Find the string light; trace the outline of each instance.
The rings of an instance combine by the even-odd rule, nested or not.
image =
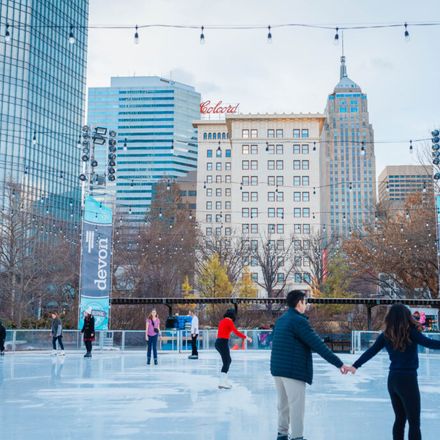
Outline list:
[[[32,144],[35,145],[37,144],[37,141],[36,132],[35,130],[33,136],[32,140]]]
[[[134,42],[136,45],[139,44],[139,40],[138,25],[135,26]]]
[[[365,143],[366,142],[362,141],[361,146],[361,155],[364,156],[366,154]]]
[[[335,30],[336,32],[334,38],[334,44],[337,45],[339,44],[339,29],[337,26]]]
[[[410,35],[408,30],[408,26],[406,22],[404,24],[404,37],[406,42],[409,42],[410,40]]]
[[[410,154],[414,153],[413,152],[413,144],[411,139],[410,141],[409,150]]]
[[[69,44],[73,45],[74,43],[75,45],[75,40],[76,42],[73,31],[74,27],[72,24],[70,27],[69,39],[68,40]]]
[[[204,26],[201,26],[200,42],[201,45],[205,44]]]
[[[268,28],[267,41],[270,45],[272,43],[272,39],[271,26],[269,24]]]

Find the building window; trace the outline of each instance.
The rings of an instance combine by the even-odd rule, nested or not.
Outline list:
[[[208,149],[207,152],[207,156],[208,158],[212,158],[213,156],[213,154],[212,149]]]
[[[258,145],[251,145],[250,152],[253,156],[254,155],[258,154]]]
[[[276,138],[283,138],[283,129],[276,129]]]
[[[294,224],[294,234],[301,234],[301,224]],[[300,208],[295,208],[298,209]]]
[[[227,223],[231,223],[231,214],[226,214],[225,217],[225,222]]]
[[[212,183],[213,181],[213,176],[211,175],[207,175],[207,179],[206,182],[208,183]]]
[[[227,158],[231,158],[231,149],[226,149],[225,152],[225,157]]]
[[[208,133],[208,140],[211,140],[212,138],[212,133]]]
[[[207,197],[211,197],[212,195],[212,188],[207,188],[206,191],[206,195]]]
[[[284,277],[285,277],[284,273],[277,273],[277,282],[279,283],[283,283],[284,281]]]
[[[225,178],[225,183],[231,183],[231,175],[226,175]]]
[[[242,201],[245,202],[249,202],[250,198],[249,200],[249,192],[242,192]]]
[[[250,151],[249,149],[249,145],[242,145],[242,154],[244,155],[248,155]]]
[[[293,179],[293,186],[301,186],[301,176],[294,176]]]
[[[303,144],[302,147],[302,154],[309,154],[309,145],[307,144]]]
[[[270,170],[274,170],[275,168],[275,161],[273,160],[268,160],[267,163],[267,169]]]
[[[242,234],[249,234],[249,224],[242,224]]]
[[[257,202],[258,200],[258,192],[251,192],[251,201],[253,202]]]
[[[231,170],[231,162],[226,162],[225,165],[225,170]]]
[[[304,138],[309,138],[309,129],[302,129],[301,132],[301,137]]]
[[[212,214],[207,214],[206,217],[206,223],[212,223]]]
[[[249,170],[249,160],[242,160],[242,170]]]
[[[310,228],[310,224],[303,224],[303,233],[307,235],[310,234],[311,230]]]
[[[284,234],[284,224],[277,224],[277,233],[280,234]]]
[[[225,191],[225,196],[227,197],[231,197],[231,188],[226,188]]]
[[[270,234],[275,233],[275,224],[268,224],[268,233]]]
[[[216,152],[216,157],[218,158],[222,157],[222,151],[221,149],[217,149]]]
[[[216,214],[216,221],[217,223],[221,223],[222,221],[222,215],[220,214]]]
[[[242,208],[242,218],[249,218],[249,208]]]
[[[308,192],[303,192],[302,195],[302,201],[305,202],[309,202],[310,200],[310,193]]]
[[[222,163],[220,162],[216,162],[216,169],[217,171],[221,171],[222,169]]]
[[[277,144],[276,147],[276,154],[278,155],[282,155],[284,153],[284,149],[282,144]]]
[[[247,129],[243,129],[242,132],[242,138],[247,139],[249,138],[249,130]]]
[[[300,130],[298,129],[293,129],[293,138],[298,139],[300,138]]]
[[[310,165],[309,160],[303,160],[302,163],[302,170],[309,170]]]
[[[268,192],[267,195],[268,196],[267,199],[269,202],[274,202],[275,200],[275,192]]]
[[[207,134],[205,131],[203,134],[203,139],[206,140],[207,138]]]
[[[215,231],[216,236],[221,236],[222,234],[222,227],[217,227],[216,226]]]
[[[294,276],[294,282],[297,283],[302,283],[302,274],[300,273],[295,273]]]
[[[277,240],[277,250],[283,251],[284,249],[284,240]]]
[[[222,176],[220,175],[216,175],[216,183],[222,183]]]
[[[253,281],[257,283],[258,281],[258,273],[252,272],[254,273],[251,273],[252,282]]]
[[[257,234],[258,232],[258,224],[251,224],[251,233],[253,234]]]
[[[309,176],[302,176],[302,186],[309,186],[310,184],[310,180]]]
[[[285,219],[284,218],[284,208],[277,208],[277,218]]]
[[[207,161],[206,166],[207,171],[212,171],[213,167],[213,163],[212,162],[208,162]]]
[[[222,189],[220,188],[216,188],[216,197],[221,197],[222,195]]]
[[[230,210],[231,208],[231,201],[225,201],[225,209]]]
[[[283,170],[283,160],[277,160],[276,163],[276,169],[279,170]]]
[[[216,201],[215,206],[216,206],[216,210],[221,210],[222,208],[222,202],[220,201]]]
[[[276,194],[276,200],[279,202],[283,202],[284,200],[284,192],[280,191],[279,190]]]
[[[207,227],[206,230],[206,234],[207,236],[211,236],[212,234],[212,227]]]
[[[208,210],[212,210],[212,201],[207,201],[206,204],[206,209]]]
[[[251,138],[255,139],[256,138],[258,137],[258,130],[256,129],[251,129]]]
[[[276,184],[279,188],[280,187],[284,186],[284,177],[282,176],[277,176],[276,179]]]
[[[268,181],[267,179],[268,185],[269,186],[275,186],[275,176],[268,176]]]
[[[253,219],[258,218],[258,208],[251,208],[251,218]]]
[[[298,144],[294,144],[293,147],[293,154],[300,154],[300,145]]]
[[[269,138],[273,138],[275,137],[275,133],[274,129],[268,129],[267,132],[267,137]]]
[[[275,218],[275,208],[268,208],[268,218]]]
[[[275,146],[272,144],[267,144],[266,148],[266,152],[267,150],[268,154],[272,154],[271,155],[275,153]]]
[[[296,170],[300,170],[301,161],[299,160],[294,160],[293,163],[293,169]]]
[[[294,192],[293,195],[293,201],[296,202],[301,202],[301,192]]]
[[[301,208],[294,208],[294,218],[301,218]]]
[[[303,209],[302,213],[304,218],[309,218],[310,216],[310,208],[303,208]]]
[[[257,186],[258,184],[258,176],[251,176],[251,186]]]
[[[258,161],[256,160],[251,160],[250,164],[251,166],[251,170],[258,170]]]
[[[225,236],[231,236],[231,233],[232,231],[230,227],[226,227],[225,230]]]

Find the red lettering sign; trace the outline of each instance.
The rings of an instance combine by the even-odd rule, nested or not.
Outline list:
[[[233,105],[223,105],[223,101],[219,101],[213,105],[210,100],[206,100],[200,104],[200,114],[228,114],[237,113],[238,111],[239,104]]]

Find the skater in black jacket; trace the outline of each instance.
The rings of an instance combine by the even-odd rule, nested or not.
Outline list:
[[[6,330],[1,321],[0,322],[0,355],[4,355],[5,348],[4,345],[6,338]]]
[[[393,440],[403,440],[406,420],[410,426],[408,436],[409,440],[421,440],[420,422],[421,402],[417,376],[417,370],[419,365],[418,352],[418,345],[440,350],[440,342],[426,337],[419,330],[419,325],[412,316],[409,309],[402,304],[394,304],[390,309],[385,319],[385,331],[379,335],[374,345],[370,348],[350,367],[353,373],[384,348],[388,351],[390,362],[388,381],[388,388],[395,417],[393,429]]]
[[[88,358],[92,358],[92,343],[95,339],[95,320],[92,314],[92,309],[90,306],[85,312],[84,322],[82,330],[84,343],[87,351],[84,357]]]

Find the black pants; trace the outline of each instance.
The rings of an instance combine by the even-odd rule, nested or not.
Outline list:
[[[148,339],[147,362],[151,360],[151,353],[153,350],[153,356],[156,361],[157,359],[157,346],[158,334],[154,335],[156,336],[149,336]]]
[[[391,399],[392,405],[395,415],[395,421],[393,427],[393,440],[404,440],[404,435],[406,420],[409,424],[409,429],[408,440],[421,440],[420,419],[421,406],[417,375],[413,374],[408,374],[390,373],[388,379],[388,389]]]
[[[232,360],[230,354],[229,343],[229,339],[217,338],[215,343],[215,347],[221,356],[223,365],[221,371],[223,373],[228,373]]]
[[[91,353],[92,351],[92,341],[84,341],[85,346],[87,351],[87,353]]]
[[[3,352],[5,349],[4,342],[6,342],[2,339],[0,339],[0,352]]]
[[[191,336],[192,352],[192,356],[198,356],[197,344],[197,340],[198,336],[197,334]]]
[[[57,339],[61,350],[64,350],[64,346],[62,340],[62,336],[57,336],[52,338],[53,349],[56,350],[57,348],[56,343]]]

